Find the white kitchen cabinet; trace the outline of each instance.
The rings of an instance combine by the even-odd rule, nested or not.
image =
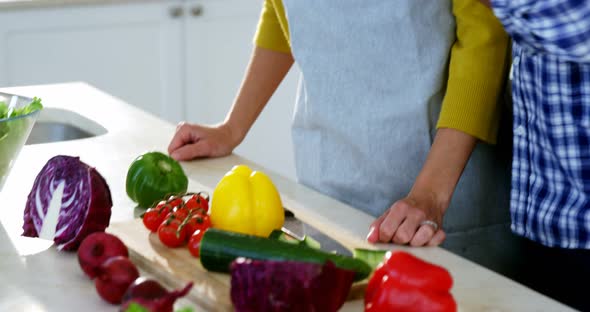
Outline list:
[[[182,1],[162,1],[130,4],[59,6],[17,10],[0,11],[0,85],[5,86],[54,83],[70,81],[85,81],[126,101],[171,121],[178,120],[183,115],[182,104],[182,33],[183,19],[174,17],[174,8],[181,6]]]
[[[238,0],[202,0],[200,1],[189,1],[187,11],[191,17],[186,20],[186,66],[185,70],[186,92],[185,98],[187,102],[186,118],[193,122],[212,124],[222,121],[230,108],[239,88],[253,48],[253,40],[263,0],[250,1]],[[290,129],[298,76],[297,69],[293,69],[283,82],[268,104],[242,144],[238,147],[237,152],[285,176],[294,178],[295,174]]]
[[[192,120],[202,123],[213,123],[221,121],[230,107],[242,80],[253,46],[252,41],[260,11],[261,1],[227,0],[191,1],[187,7],[191,17],[186,20],[185,40],[186,62],[185,72],[187,108],[187,116]]]
[[[0,11],[0,86],[30,85],[76,81],[84,81],[129,103],[174,123],[182,120],[210,124],[222,121],[237,92],[253,47],[253,37],[261,10],[263,0],[171,0],[167,1],[141,1],[85,5],[58,5]],[[287,177],[295,177],[290,127],[297,82],[296,68],[287,77],[243,143],[238,147],[237,152]]]

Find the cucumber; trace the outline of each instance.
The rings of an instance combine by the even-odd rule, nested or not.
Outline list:
[[[379,264],[383,262],[385,256],[388,251],[386,250],[373,250],[357,248],[353,250],[353,258],[359,259],[365,261],[374,271]]]
[[[363,280],[368,277],[372,270],[367,263],[362,260],[322,251],[302,245],[289,243],[273,239],[220,230],[213,228],[209,228],[203,235],[200,246],[200,261],[204,268],[210,271],[221,272],[227,273],[232,262],[239,257],[243,257],[257,260],[296,261],[324,264],[328,260],[332,261],[336,267],[343,269],[350,270],[355,272],[355,281]]]
[[[271,239],[276,240],[280,240],[284,241],[286,239],[285,234],[283,231],[275,229],[275,230],[272,231],[268,238]],[[294,243],[298,242],[300,241],[294,238],[290,238],[290,240],[294,241]]]

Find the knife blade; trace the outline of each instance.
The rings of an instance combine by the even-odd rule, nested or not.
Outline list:
[[[286,234],[300,241],[304,240],[306,235],[309,236],[320,243],[320,249],[327,252],[335,252],[341,255],[348,256],[353,256],[352,252],[346,247],[316,228],[296,218],[296,217],[292,212],[285,208],[285,223],[281,230]]]

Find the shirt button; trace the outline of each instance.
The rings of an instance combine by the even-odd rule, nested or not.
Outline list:
[[[514,66],[518,66],[520,62],[520,58],[521,57],[518,56],[514,57],[513,64]]]
[[[520,125],[521,126],[516,127],[514,131],[514,134],[520,136],[524,136],[526,132],[524,126]]]

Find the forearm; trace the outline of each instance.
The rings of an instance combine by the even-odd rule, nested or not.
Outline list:
[[[415,182],[410,194],[431,197],[444,214],[449,204],[453,193],[462,173],[477,142],[476,138],[470,135],[455,129],[447,128],[440,128],[437,132],[426,161]]]
[[[231,129],[236,144],[241,142],[277,88],[288,72],[294,62],[292,55],[288,53],[279,52],[258,47],[255,47],[250,62],[240,89],[231,109],[227,115],[224,123]]]

